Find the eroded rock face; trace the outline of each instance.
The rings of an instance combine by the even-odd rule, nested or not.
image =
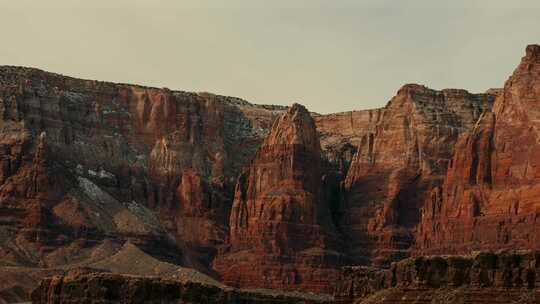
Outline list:
[[[294,295],[274,293],[266,293],[228,288],[224,288],[212,285],[167,279],[102,273],[83,274],[71,274],[49,278],[42,281],[39,286],[32,294],[32,302],[37,304],[86,303],[217,303],[221,304],[234,303],[302,303],[310,304],[331,302],[308,295]]]
[[[420,216],[419,211],[425,196],[429,196],[431,189],[441,184],[449,162],[453,153],[453,148],[460,134],[470,129],[482,113],[491,108],[494,96],[489,94],[471,94],[463,90],[451,90],[435,91],[419,85],[404,85],[385,108],[375,112],[369,112],[370,122],[358,142],[358,150],[351,162],[344,184],[344,209],[340,224],[350,243],[349,254],[358,263],[373,263],[385,264],[408,256],[410,247],[414,242],[414,231]]]
[[[284,109],[279,107],[258,107],[238,99],[206,94],[199,94],[75,79],[33,69],[1,66],[0,71],[0,225],[1,234],[0,259],[16,265],[51,266],[72,262],[85,257],[77,252],[92,248],[104,240],[111,239],[121,244],[127,239],[157,254],[201,268],[207,267],[218,246],[226,242],[229,213],[236,176],[251,159],[273,120]]]
[[[538,167],[540,102],[540,46],[528,46],[525,57],[503,89],[491,89],[482,95],[454,89],[438,91],[412,84],[403,86],[384,108],[323,115],[309,113],[304,107],[256,106],[237,98],[76,79],[28,68],[0,67],[0,267],[22,266],[35,267],[67,266],[105,256],[127,240],[151,256],[177,264],[193,267],[233,285],[330,291],[339,265],[384,264],[410,256],[437,253],[465,253],[480,249],[537,248],[540,244]],[[11,284],[10,294],[20,294]]]
[[[320,138],[323,155],[338,171],[344,178],[348,172],[352,159],[364,137],[371,133],[374,133],[377,125],[381,120],[383,109],[374,109],[370,110],[356,111],[314,116]]]
[[[330,212],[330,207],[323,199],[323,179],[321,149],[314,121],[307,110],[303,106],[295,104],[275,122],[270,133],[258,151],[248,171],[240,177],[236,188],[230,223],[230,248],[214,264],[214,268],[220,272],[225,282],[235,285],[254,287],[275,288],[304,288],[317,291],[329,291],[329,283],[334,276],[333,267],[338,263],[339,255],[335,250],[340,238],[335,229]]]
[[[435,256],[411,258],[392,264],[389,269],[381,269],[366,267],[345,267],[335,289],[335,300],[339,303],[491,303],[518,300],[523,297],[531,297],[535,301],[526,303],[537,303],[540,299],[540,252],[511,252],[482,252],[469,256]]]
[[[540,127],[540,46],[532,45],[527,47],[526,54],[517,68],[506,83],[502,92],[497,98],[492,112],[485,113],[470,133],[464,134],[459,140],[443,186],[433,191],[422,212],[422,219],[417,239],[418,254],[429,253],[463,253],[478,249],[501,248],[539,248],[540,244],[540,188],[539,177]]]

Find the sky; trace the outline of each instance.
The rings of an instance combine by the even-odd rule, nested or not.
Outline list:
[[[239,97],[255,103],[290,105],[294,102],[302,103],[312,111],[325,113],[381,107],[406,83],[419,83],[435,89],[463,88],[473,92],[481,92],[494,87],[501,87],[523,55],[527,44],[540,43],[540,0],[291,0],[81,0],[0,0],[0,65],[29,66],[80,78],[139,84],[180,90],[206,92]]]

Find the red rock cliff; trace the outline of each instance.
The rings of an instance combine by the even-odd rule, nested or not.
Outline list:
[[[75,79],[34,69],[0,66],[0,230],[3,237],[0,246],[0,259],[18,265],[63,265],[87,258],[104,239],[113,240],[119,244],[129,239],[147,249],[202,269],[207,267],[218,246],[226,242],[229,210],[236,177],[243,167],[250,161],[274,118],[282,109],[278,107],[254,106],[242,100],[209,94],[199,94],[136,86]]]
[[[318,291],[330,291],[330,282],[336,273],[332,269],[338,262],[339,254],[333,250],[339,239],[331,219],[329,206],[322,199],[323,190],[321,149],[314,122],[308,111],[301,105],[295,104],[275,122],[270,133],[258,151],[248,171],[238,180],[230,220],[230,249],[215,261],[214,268],[220,272],[225,282],[233,285],[270,288],[302,288]]]
[[[255,106],[237,98],[76,79],[28,68],[0,67],[0,267],[64,267],[109,255],[127,240],[155,257],[199,269],[212,275],[215,269],[225,281],[236,286],[290,288],[329,291],[339,264],[388,264],[411,254],[462,253],[477,249],[514,248],[539,248],[540,187],[538,182],[540,101],[540,46],[528,46],[525,57],[503,89],[476,94],[454,89],[438,91],[417,85],[404,85],[383,109],[312,116],[304,107]]]
[[[434,190],[431,197],[426,203],[422,213],[422,219],[417,239],[418,254],[436,252],[467,252],[477,249],[502,248],[540,248],[540,156],[540,45],[530,45],[516,70],[506,83],[502,92],[496,99],[493,111],[482,116],[472,131],[462,136],[459,141],[442,188]]]
[[[459,134],[470,129],[483,111],[491,108],[494,96],[490,94],[471,94],[463,90],[451,90],[435,91],[419,85],[404,85],[385,108],[376,113],[374,121],[362,135],[344,182],[344,199],[343,214],[340,224],[348,240],[350,256],[358,263],[367,263],[372,262],[385,264],[408,256],[410,247],[414,244],[414,232],[419,219],[423,198],[430,193],[431,189],[441,184]]]
[[[409,258],[399,262],[393,263],[389,269],[379,269],[367,267],[345,267],[336,285],[335,296],[335,303],[384,304],[403,303],[473,304],[512,303],[535,304],[540,302],[540,277],[539,260],[540,256],[538,252],[523,251],[519,252],[481,252],[467,256],[436,256]]]

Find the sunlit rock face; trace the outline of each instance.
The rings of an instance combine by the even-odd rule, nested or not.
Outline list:
[[[540,248],[540,185],[539,181],[540,171],[540,121],[540,45],[531,45],[527,47],[525,55],[497,98],[492,111],[485,113],[477,122],[474,128],[460,137],[443,186],[435,190],[422,211],[422,218],[417,237],[418,254],[429,253],[461,253],[479,249],[503,249]]]
[[[369,123],[356,123],[365,127],[365,131],[357,142],[357,151],[352,160],[344,182],[344,203],[340,224],[349,243],[349,254],[357,264],[370,263],[385,264],[408,256],[415,239],[415,229],[420,219],[420,212],[426,197],[431,196],[431,190],[441,185],[459,135],[470,130],[483,112],[491,108],[495,94],[472,94],[462,90],[449,89],[440,91],[435,91],[419,85],[410,84],[402,87],[383,109],[368,112]]]
[[[236,177],[250,160],[267,133],[274,119],[284,108],[268,106],[255,106],[236,98],[75,79],[34,69],[11,67],[0,67],[0,188],[1,228],[0,258],[8,263],[37,266],[51,266],[73,262],[87,257],[106,238],[121,243],[128,238],[156,254],[198,267],[207,268],[218,246],[226,242],[229,213]]]
[[[273,288],[285,288],[290,287],[329,292],[331,280],[335,278],[335,268],[341,255],[335,251],[340,240],[332,220],[330,207],[323,198],[324,186],[322,161],[320,144],[314,121],[308,111],[302,105],[294,104],[289,110],[276,120],[269,134],[257,152],[255,157],[249,168],[237,183],[230,221],[230,248],[215,261],[214,265],[227,283],[241,286]]]
[[[289,107],[254,105],[238,98],[77,79],[28,68],[0,66],[0,267],[65,267],[102,258],[115,252],[127,241],[155,258],[194,268],[234,286],[298,289],[330,293],[341,265],[385,265],[412,255],[460,253],[489,249],[537,249],[540,245],[538,166],[540,115],[540,46],[530,45],[520,64],[502,89],[491,89],[480,95],[457,89],[433,90],[417,84],[405,84],[384,108],[322,115],[310,112],[298,103]]]

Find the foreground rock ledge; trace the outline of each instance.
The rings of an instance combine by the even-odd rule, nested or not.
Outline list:
[[[465,304],[490,303],[540,303],[540,252],[528,251],[520,252],[481,252],[466,256],[432,256],[411,258],[395,263],[388,269],[380,269],[369,267],[344,267],[341,277],[336,287],[335,298],[336,303],[360,303],[364,304],[409,303]]]
[[[242,290],[199,283],[157,278],[106,273],[85,273],[81,274],[57,276],[44,279],[32,294],[32,303],[53,303],[57,304],[64,303],[224,303],[303,303],[308,304],[331,303],[330,298],[311,294],[289,293],[281,293],[277,291],[258,291]]]

